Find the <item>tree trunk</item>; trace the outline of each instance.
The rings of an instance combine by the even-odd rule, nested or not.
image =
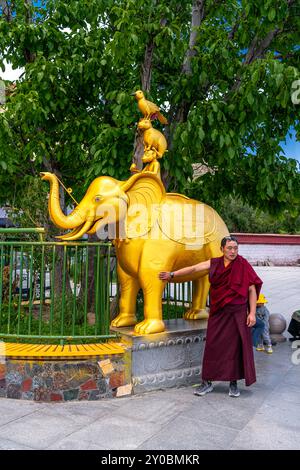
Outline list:
[[[187,52],[186,52],[182,68],[182,73],[186,75],[192,75],[191,62],[192,58],[196,55],[195,47],[197,43],[197,38],[199,33],[198,28],[199,28],[204,17],[204,6],[205,0],[195,0],[192,7],[191,30],[190,32],[189,45]]]
[[[13,5],[6,0],[0,0],[0,6],[2,9],[2,13],[4,17],[7,22],[11,22],[12,20],[12,13]]]
[[[154,47],[154,39],[155,38],[151,37],[147,45],[145,50],[144,59],[141,69],[141,82],[143,91],[149,92],[151,87],[152,62]],[[135,134],[134,147],[134,152],[132,161],[136,166],[137,170],[141,170],[143,166],[142,157],[144,153],[144,147],[143,132],[139,129],[137,129]]]
[[[206,0],[194,0],[192,8],[191,27],[189,41],[189,46],[185,54],[182,66],[181,73],[183,75],[188,76],[192,74],[192,59],[196,53],[195,47],[198,40],[199,28],[205,16],[204,5]],[[170,123],[166,130],[166,136],[168,144],[168,148],[171,152],[173,146],[172,144],[173,138],[177,125],[187,120],[188,115],[192,102],[192,100],[183,99],[181,103],[176,107],[171,105],[170,116]],[[170,182],[170,178],[167,170],[162,170],[162,180],[167,188]]]
[[[31,24],[32,22],[32,18],[30,9],[32,6],[32,0],[24,0],[24,5],[26,9],[25,18],[25,20],[27,24]],[[32,51],[25,47],[23,51],[24,57],[27,63],[32,63],[35,61],[36,57],[36,53]]]

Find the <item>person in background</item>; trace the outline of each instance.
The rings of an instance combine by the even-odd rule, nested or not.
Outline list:
[[[183,276],[205,271],[209,272],[210,290],[210,308],[202,370],[202,384],[195,390],[195,395],[202,396],[213,390],[213,381],[229,381],[229,397],[238,397],[240,393],[236,381],[245,378],[246,387],[253,384],[256,380],[251,331],[251,327],[256,323],[256,302],[261,288],[262,282],[246,259],[238,254],[238,240],[233,236],[226,236],[221,241],[221,250],[223,256],[215,258],[172,272],[159,272],[159,278],[164,281],[169,281],[175,277]]]
[[[292,338],[289,338],[289,341],[293,341],[298,340],[300,339],[300,310],[297,310],[293,312],[290,323],[287,330],[292,336]]]
[[[254,326],[253,324],[252,331],[252,336],[253,346],[256,347],[257,347],[261,340],[261,337],[263,333],[265,325],[264,326],[264,321],[257,317],[256,318],[256,322]]]
[[[257,345],[256,350],[266,352],[269,354],[273,354],[272,344],[269,331],[269,319],[270,313],[265,304],[268,302],[264,295],[261,292],[257,301],[256,312],[256,317],[264,322],[264,327],[263,331],[258,340],[258,344]]]

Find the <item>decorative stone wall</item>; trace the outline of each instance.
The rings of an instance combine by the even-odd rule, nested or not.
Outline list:
[[[166,331],[162,333],[143,336],[136,336],[132,328],[122,328],[117,330],[122,336],[123,354],[114,354],[82,360],[67,359],[61,360],[36,360],[12,359],[4,356],[4,360],[0,365],[0,397],[30,400],[41,402],[63,402],[75,400],[97,400],[147,392],[154,390],[200,383],[202,357],[206,332],[206,320],[188,321],[181,319],[165,321],[166,325]]]
[[[247,259],[251,264],[261,264],[282,266],[289,265],[300,265],[300,235],[266,234],[253,234],[235,233],[240,245],[239,248],[239,253]]]
[[[204,347],[204,341],[206,333],[206,320],[188,321],[182,319],[166,320],[166,331],[162,333],[145,336],[135,336],[133,332],[130,328],[121,328],[122,340],[127,343],[132,350],[131,356],[132,368],[132,379],[133,393],[136,394],[154,390],[200,383],[202,358]]]
[[[55,401],[62,402],[76,400],[99,400],[105,398],[111,398],[131,393],[131,382],[130,359],[127,354],[122,355],[113,355],[109,357],[85,360],[39,361],[31,361],[6,359],[5,363],[0,364],[0,397],[47,402]]]
[[[240,245],[239,254],[243,256],[252,264],[260,264],[281,266],[298,265],[300,264],[300,246],[294,245],[264,245],[262,244],[252,245]]]

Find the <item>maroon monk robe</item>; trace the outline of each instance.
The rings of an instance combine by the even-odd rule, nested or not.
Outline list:
[[[206,342],[203,360],[202,375],[202,380],[230,381],[245,378],[246,386],[250,385],[256,381],[255,367],[254,362],[251,330],[246,323],[247,319],[249,287],[254,284],[258,296],[261,288],[262,282],[248,262],[240,255],[225,268],[223,257],[211,259],[211,265],[209,275],[209,280],[211,284],[210,293],[210,315],[208,321]]]

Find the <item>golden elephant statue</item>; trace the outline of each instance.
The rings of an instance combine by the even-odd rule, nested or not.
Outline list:
[[[97,233],[99,238],[108,237],[105,231],[108,227],[109,238],[114,239],[118,263],[117,271],[121,289],[119,308],[119,315],[112,321],[111,326],[118,327],[135,326],[134,331],[139,335],[163,332],[165,327],[162,317],[162,296],[165,284],[157,275],[162,271],[173,271],[215,257],[221,256],[220,241],[223,237],[228,235],[228,229],[218,214],[209,206],[177,193],[167,193],[159,177],[148,171],[131,176],[127,181],[120,181],[107,176],[98,177],[90,185],[83,199],[69,216],[64,215],[60,207],[58,181],[55,175],[50,173],[42,173],[42,179],[50,181],[49,213],[52,220],[58,227],[73,230],[69,233],[60,237],[64,240],[76,240],[86,233],[90,234]],[[184,317],[189,320],[207,318],[206,303],[209,287],[208,272],[196,274],[189,278],[183,277],[176,278],[176,282],[193,281],[193,293],[191,309],[186,312]],[[142,288],[144,299],[144,320],[137,324],[136,315],[136,296]]]

